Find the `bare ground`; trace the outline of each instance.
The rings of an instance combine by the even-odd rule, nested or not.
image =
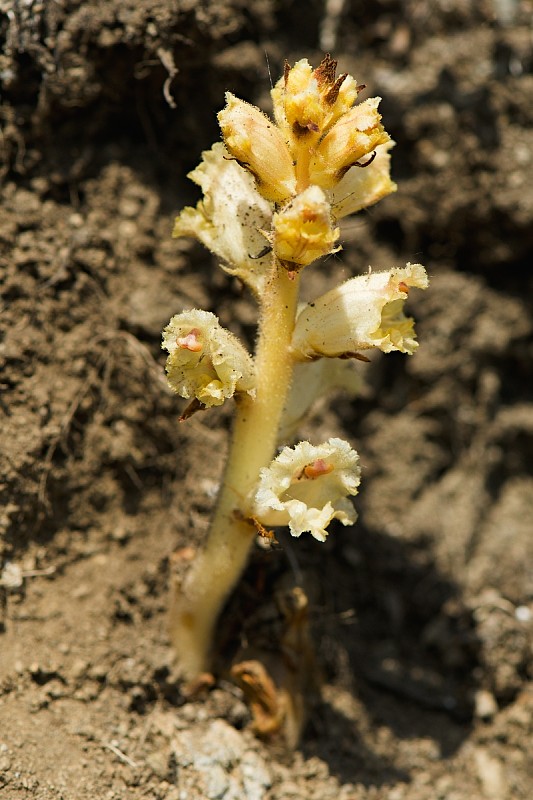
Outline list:
[[[340,18],[325,16],[323,5],[240,1],[63,2],[0,3],[1,159],[0,271],[2,275],[0,332],[0,794],[3,800],[165,799],[335,800],[526,800],[533,792],[531,659],[533,526],[532,277],[533,58],[530,2],[347,1]],[[275,77],[286,58],[320,60],[321,44],[383,101],[384,122],[396,141],[393,170],[400,192],[345,225],[342,254],[316,270],[309,291],[317,294],[340,276],[420,260],[432,275],[431,288],[412,301],[421,347],[414,358],[389,356],[361,366],[366,388],[357,401],[341,396],[319,405],[301,433],[317,439],[339,434],[353,442],[365,463],[357,526],[334,531],[326,544],[297,541],[254,555],[244,583],[224,614],[217,683],[198,701],[184,696],[174,677],[165,623],[170,554],[202,540],[222,469],[231,411],[210,412],[178,425],[181,405],[165,386],[159,333],[172,314],[192,305],[211,310],[249,342],[253,340],[254,303],[198,246],[169,238],[174,214],[196,196],[183,177],[217,136],[215,115],[226,89],[268,107],[268,62]],[[225,672],[225,657],[270,614],[272,588],[291,578],[295,562],[312,590],[311,622],[321,687],[298,751],[289,755],[278,742],[259,742],[249,730],[250,712]]]

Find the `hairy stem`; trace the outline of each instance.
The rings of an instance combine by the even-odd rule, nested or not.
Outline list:
[[[256,391],[254,398],[244,395],[239,399],[232,440],[225,473],[214,516],[205,546],[198,554],[181,584],[177,582],[171,602],[171,633],[181,675],[192,678],[208,668],[212,634],[223,604],[243,571],[255,536],[255,528],[244,519],[249,513],[248,504],[261,468],[269,464],[275,453],[279,423],[292,377],[293,363],[290,348],[297,306],[299,280],[298,275],[290,274],[273,258],[272,273],[261,302],[259,335],[255,359]]]

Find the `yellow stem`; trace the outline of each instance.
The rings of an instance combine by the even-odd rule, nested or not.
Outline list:
[[[311,155],[311,149],[305,145],[298,148],[296,156],[296,189],[297,193],[300,193],[309,187],[309,175]]]
[[[214,627],[225,601],[244,569],[255,534],[253,526],[237,516],[249,514],[250,496],[257,482],[260,469],[269,464],[275,453],[279,424],[292,376],[293,364],[290,349],[298,299],[299,277],[286,271],[274,258],[272,272],[261,305],[259,335],[255,359],[256,391],[254,399],[246,394],[239,399],[231,446],[226,469],[208,539],[181,583],[176,585],[171,604],[171,635],[176,651],[179,669],[184,677],[192,678],[208,668],[210,647]]]

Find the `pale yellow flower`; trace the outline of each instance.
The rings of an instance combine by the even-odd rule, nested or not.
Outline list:
[[[295,356],[303,360],[322,356],[331,357],[349,356],[361,350],[377,347],[384,352],[399,351],[411,355],[418,346],[413,319],[404,315],[404,305],[410,287],[427,289],[428,279],[424,266],[408,264],[404,267],[382,272],[372,272],[349,280],[307,305],[300,313],[297,319],[292,344]]]
[[[381,123],[381,117],[377,110],[381,97],[371,98],[356,106],[340,118],[319,143],[311,159],[309,171],[309,181],[323,188],[332,188],[342,179],[350,167],[361,160],[370,157],[376,147],[388,142],[390,138]]]
[[[261,470],[258,487],[255,494],[254,515],[262,524],[269,526],[288,525],[292,535],[298,537],[304,532],[308,532],[319,541],[326,541],[327,527],[332,519],[338,519],[344,525],[354,524],[357,515],[347,496],[356,495],[360,481],[359,456],[346,441],[334,438],[318,446],[313,446],[308,441],[301,442],[293,448],[285,447],[269,466]]]
[[[311,68],[306,58],[298,61],[292,68],[287,65],[283,76],[271,91],[275,119],[286,140],[293,155],[297,154],[302,143],[307,147],[311,146],[345,113],[351,109],[360,89],[353,78],[346,74],[336,77],[336,62],[327,54],[316,69]]]
[[[340,234],[339,227],[334,227],[330,206],[322,190],[316,186],[312,186],[299,194],[279,212],[274,214],[272,228],[272,243],[276,257],[292,269],[298,269],[329,253],[334,252],[340,248],[334,248]]]
[[[204,197],[195,208],[185,207],[176,218],[173,237],[189,236],[196,238],[222,260],[221,266],[224,270],[239,277],[257,294],[261,294],[271,263],[269,256],[255,257],[265,249],[266,241],[260,229],[270,229],[274,206],[257,191],[253,177],[233,160],[222,143],[216,143],[210,150],[202,153],[202,162],[187,176],[202,188]]]
[[[313,404],[320,398],[336,390],[342,390],[353,396],[360,393],[363,388],[363,383],[360,373],[355,370],[353,362],[349,360],[321,358],[311,362],[299,362],[295,364],[292,383],[283,413],[278,437],[278,441],[283,442],[290,441],[294,437],[299,426],[305,418]]]
[[[162,347],[168,351],[166,369],[169,386],[182,397],[189,399],[194,398],[207,407],[220,405],[228,398],[239,392],[253,394],[255,382],[253,360],[244,347],[234,335],[220,325],[217,317],[210,312],[194,309],[174,316],[164,330]]]
[[[331,205],[333,215],[337,220],[371,206],[397,190],[397,186],[390,178],[390,151],[395,143],[390,141],[385,144],[377,146],[375,150],[376,156],[367,166],[359,167],[353,166],[334,187],[325,192]]]

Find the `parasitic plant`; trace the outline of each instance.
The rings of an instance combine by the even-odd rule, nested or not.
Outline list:
[[[191,680],[208,668],[213,631],[224,602],[241,575],[256,535],[268,526],[287,526],[295,538],[306,532],[323,543],[332,518],[350,526],[357,517],[350,498],[357,493],[360,477],[359,457],[347,442],[337,438],[316,445],[307,441],[277,449],[289,439],[317,393],[355,378],[345,370],[350,359],[367,360],[361,352],[374,348],[412,354],[417,346],[413,320],[403,313],[410,287],[427,288],[426,270],[418,264],[365,274],[347,281],[300,308],[299,284],[310,264],[340,249],[338,220],[377,202],[397,188],[390,178],[390,150],[393,143],[381,123],[378,97],[356,102],[362,87],[348,74],[336,75],[336,62],[327,54],[315,70],[304,59],[289,67],[272,90],[274,120],[270,119],[257,108],[227,93],[225,107],[218,115],[223,140],[203,154],[201,164],[188,176],[202,188],[203,198],[195,208],[187,207],[177,217],[173,235],[196,237],[220,259],[221,267],[249,287],[258,303],[258,337],[254,355],[208,311],[188,310],[174,316],[164,331],[163,346],[168,352],[167,373],[171,388],[190,402],[183,419],[198,409],[218,406],[233,396],[235,403],[235,419],[228,460],[207,540],[175,585],[171,602],[171,633],[181,674]]]

